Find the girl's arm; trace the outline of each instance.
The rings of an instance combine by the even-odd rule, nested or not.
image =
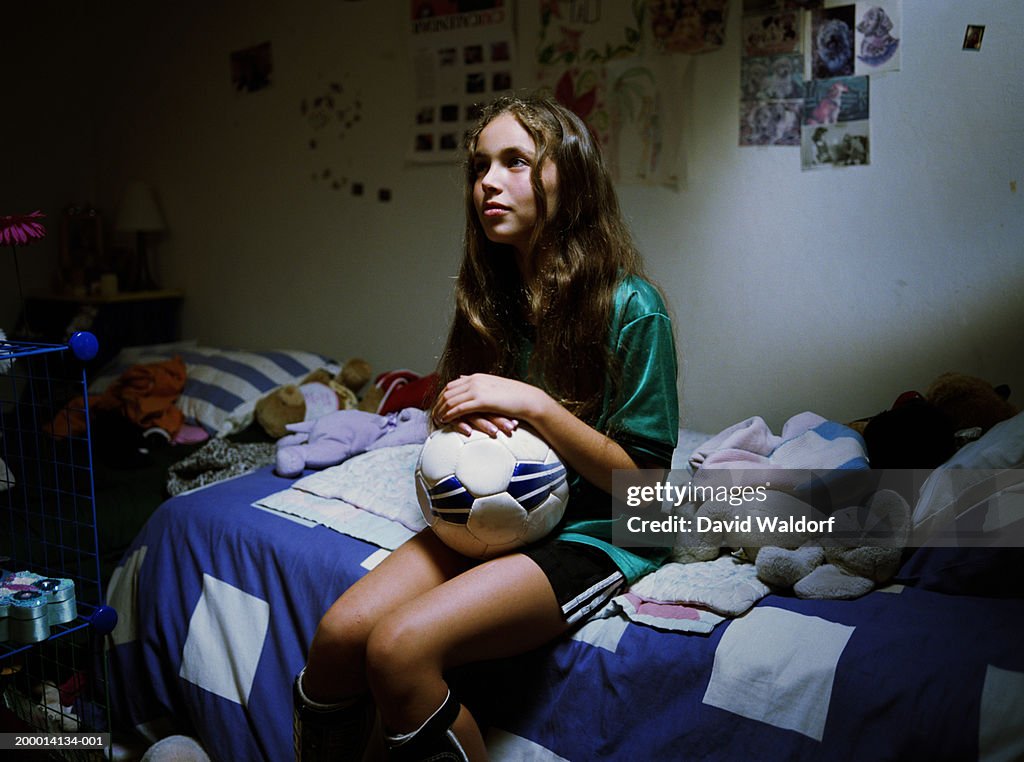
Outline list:
[[[493,436],[511,432],[518,421],[525,421],[558,452],[563,461],[588,481],[609,493],[612,489],[612,471],[618,469],[635,469],[640,466],[619,444],[572,414],[539,388],[523,382],[486,374],[475,374],[454,379],[443,390],[435,407],[435,420],[442,424],[452,424],[467,434],[476,429]]]

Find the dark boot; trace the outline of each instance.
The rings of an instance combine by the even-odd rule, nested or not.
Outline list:
[[[468,757],[451,728],[460,711],[460,704],[449,691],[445,701],[421,727],[412,733],[391,735],[385,737],[388,759],[398,762],[468,762]]]
[[[361,762],[374,727],[376,715],[375,707],[369,696],[362,696],[335,704],[321,704],[306,697],[301,687],[302,671],[293,685],[293,724],[295,759],[299,762]]]

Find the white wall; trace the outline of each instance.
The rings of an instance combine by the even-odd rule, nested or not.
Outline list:
[[[44,3],[24,10],[35,38],[15,50],[20,73],[37,88],[17,136],[29,146],[18,161],[6,156],[1,191],[2,213],[43,206],[55,216],[65,201],[90,199],[112,210],[127,179],[141,176],[158,189],[171,231],[159,248],[163,282],[186,290],[185,332],[213,344],[302,346],[339,356],[364,355],[379,371],[397,366],[429,371],[443,342],[461,233],[460,173],[453,166],[414,167],[404,163],[406,106],[412,92],[401,16],[406,3],[314,1],[303,4],[240,0],[131,3],[117,0],[72,18]],[[923,389],[933,377],[950,368],[1011,384],[1024,401],[1024,310],[1018,295],[1024,285],[1024,199],[1019,186],[1024,165],[1023,5],[1013,0],[903,0],[903,70],[872,81],[872,166],[802,173],[796,148],[738,148],[739,0],[733,1],[726,48],[693,60],[684,97],[690,104],[686,183],[681,191],[623,186],[620,196],[652,271],[671,296],[683,359],[683,414],[688,426],[713,431],[749,415],[764,415],[774,427],[805,408],[842,420],[878,412],[907,388]],[[298,104],[336,79],[360,91],[364,118],[344,139],[324,140],[315,152]],[[229,84],[228,53],[267,40],[273,43],[273,87],[249,96],[236,95]],[[366,186],[366,196],[331,190],[312,176],[327,165]],[[528,61],[536,2],[520,2],[521,60]],[[987,24],[982,52],[960,50],[966,23]],[[66,75],[97,71],[87,97],[76,97]],[[10,316],[8,269],[0,269],[0,325]],[[89,118],[83,126],[66,113],[68,98]],[[37,157],[47,176],[38,177],[26,157]],[[377,202],[378,188],[391,188],[393,201]],[[34,276],[45,287],[45,267]]]

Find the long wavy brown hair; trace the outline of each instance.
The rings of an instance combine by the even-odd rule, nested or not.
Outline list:
[[[582,419],[593,420],[600,409],[606,378],[617,378],[608,332],[616,285],[625,274],[643,275],[642,263],[620,210],[614,188],[599,147],[585,123],[571,111],[548,98],[507,96],[490,103],[467,138],[464,255],[456,283],[455,312],[447,343],[439,364],[439,392],[449,380],[464,374],[483,372],[510,377],[521,376],[520,359],[527,336],[534,340],[526,377]],[[536,144],[536,156],[530,170],[538,221],[530,240],[533,276],[531,283],[524,283],[511,246],[492,242],[486,236],[473,201],[474,157],[479,134],[494,118],[507,113],[515,117]],[[556,169],[556,209],[549,210],[540,170],[550,160]]]

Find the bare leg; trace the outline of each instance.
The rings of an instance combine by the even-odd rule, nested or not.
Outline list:
[[[449,690],[443,676],[445,669],[468,663],[520,654],[550,641],[568,628],[545,573],[527,556],[512,554],[483,563],[392,608],[371,630],[365,655],[367,676],[386,728],[395,733],[414,732],[444,701]],[[471,715],[462,707],[453,728],[471,759],[486,759],[486,752],[480,732]]]
[[[397,608],[470,567],[474,562],[454,552],[442,543],[428,530],[397,548],[388,558],[353,585],[335,602],[322,618],[311,644],[302,686],[307,696],[316,702],[331,703],[364,693],[367,689],[365,661],[366,644],[370,633],[381,618]]]

